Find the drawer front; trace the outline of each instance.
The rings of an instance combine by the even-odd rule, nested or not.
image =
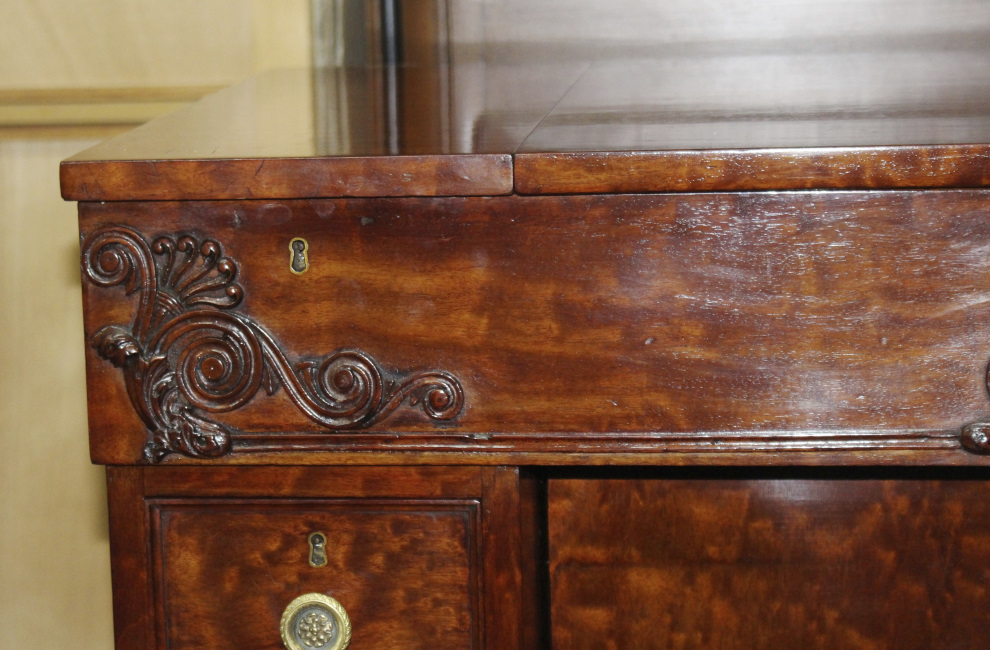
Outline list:
[[[696,472],[693,480],[651,479],[622,480],[560,479],[549,482],[549,529],[553,643],[554,650],[617,648],[749,649],[758,648],[874,649],[976,648],[984,646],[990,565],[985,550],[990,540],[990,510],[984,497],[986,473],[977,480],[857,480],[845,469],[842,477],[757,479],[742,472]]]
[[[990,354],[990,193],[983,191],[809,192],[730,194],[103,204],[82,205],[88,362],[94,458],[108,462],[134,462],[142,452],[153,462],[170,455],[212,456],[324,451],[355,454],[378,451],[430,454],[477,452],[496,462],[573,462],[609,452],[612,462],[649,462],[657,452],[725,453],[732,462],[749,462],[753,452],[876,451],[859,462],[906,461],[917,450],[919,462],[980,463],[960,448],[961,428],[990,415],[985,372]],[[195,251],[185,267],[182,244]]]
[[[280,635],[280,621],[287,606],[298,596],[315,593],[331,596],[344,607],[352,627],[351,648],[480,648],[478,585],[478,501],[345,500],[322,499],[299,501],[257,500],[150,500],[162,627],[159,632],[168,648],[284,648]],[[315,549],[309,538],[314,533],[325,535],[325,562],[317,558],[318,567],[310,563]]]

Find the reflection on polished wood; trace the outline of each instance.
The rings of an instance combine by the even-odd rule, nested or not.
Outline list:
[[[987,186],[990,182],[990,69],[985,65],[990,47],[965,42],[959,49],[918,47],[892,53],[877,50],[816,52],[789,56],[746,51],[730,54],[686,54],[658,59],[573,59],[561,62],[512,63],[459,57],[456,64],[376,66],[268,73],[78,155],[62,165],[65,198],[81,200],[200,198],[257,198],[506,194],[515,186],[521,193],[751,189]],[[514,179],[507,157],[519,154]]]
[[[224,254],[237,262],[243,301],[233,310],[251,318],[295,358],[320,358],[339,348],[367,351],[398,375],[422,369],[446,370],[464,386],[464,411],[440,427],[416,409],[403,409],[365,431],[322,432],[281,389],[221,415],[220,422],[235,428],[234,449],[261,455],[320,449],[364,463],[386,460],[397,452],[484,455],[494,462],[617,462],[613,454],[629,454],[624,462],[675,462],[660,452],[804,451],[801,462],[831,463],[830,453],[866,449],[898,462],[983,462],[959,447],[959,428],[990,415],[985,373],[990,348],[986,279],[990,213],[987,190],[946,192],[832,192],[290,201],[277,202],[85,204],[81,210],[81,231],[87,239],[111,223],[144,230],[147,240],[197,231],[222,244]],[[93,457],[108,463],[135,462],[149,439],[127,397],[120,375],[92,344],[87,349],[89,393],[107,398],[91,404]],[[139,297],[85,282],[88,341],[107,325],[131,325]],[[286,251],[291,238],[308,240],[310,268],[303,276],[291,272]],[[278,431],[302,434],[288,443]]]
[[[444,467],[350,468],[346,467],[242,468],[208,467],[113,467],[107,469],[114,572],[116,648],[154,648],[156,635],[169,647],[212,648],[279,647],[279,623],[284,608],[297,596],[310,592],[324,593],[342,602],[352,622],[355,640],[381,648],[519,648],[521,610],[518,556],[519,478],[516,468]],[[327,534],[327,567],[312,567],[308,562],[309,534],[317,530]],[[146,588],[153,579],[156,589]]]
[[[551,480],[549,491],[550,563],[554,649],[561,650],[612,648],[725,648],[916,649],[978,647],[988,606],[986,546],[990,539],[990,510],[984,497],[986,473],[969,480],[868,479],[848,480],[849,471],[814,476],[768,477],[737,471],[679,473],[680,478],[564,478]]]
[[[969,0],[776,1],[743,10],[724,0],[703,3],[631,1],[631,13],[590,1],[435,2],[410,19],[430,34],[408,48],[406,63],[268,74],[79,155],[62,166],[63,193],[80,204],[91,458],[109,466],[118,646],[275,647],[281,613],[301,593],[327,593],[353,614],[355,643],[392,648],[886,648],[984,647],[987,629],[990,445],[974,444],[990,430],[990,70],[990,5]],[[642,36],[660,25],[661,42],[585,43],[580,34],[541,45],[533,34],[559,35],[587,17],[600,17],[602,34]],[[327,535],[326,567],[310,565],[312,532]],[[865,6],[900,12],[847,21]]]

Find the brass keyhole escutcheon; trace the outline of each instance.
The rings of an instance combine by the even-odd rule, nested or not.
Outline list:
[[[323,567],[327,565],[327,557],[326,548],[327,540],[326,535],[321,532],[313,532],[308,537],[310,549],[309,556],[309,565],[313,567]]]
[[[308,243],[305,239],[297,237],[291,240],[289,245],[290,251],[290,268],[291,272],[298,275],[304,273],[309,269],[308,250]]]

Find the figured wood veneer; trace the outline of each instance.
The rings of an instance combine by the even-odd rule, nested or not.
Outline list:
[[[521,634],[533,639],[537,614],[522,611],[521,512],[532,490],[522,490],[516,468],[418,467],[156,467],[108,467],[108,485],[113,557],[117,649],[280,647],[278,624],[284,607],[295,597],[308,592],[330,593],[344,605],[354,625],[354,643],[383,647],[511,648],[520,646]],[[328,567],[315,568],[308,565],[308,534],[316,530],[327,534]],[[532,525],[525,525],[526,539],[533,539]],[[525,563],[527,573],[537,569]]]
[[[243,500],[196,500],[190,503],[156,500],[149,502],[162,581],[162,605],[170,648],[282,648],[277,622],[292,597],[313,592],[326,593],[343,604],[356,632],[354,643],[378,647],[430,647],[462,650],[477,646],[480,634],[477,595],[478,502],[311,499],[303,501]],[[315,530],[327,533],[328,565],[316,569],[307,563],[307,535]]]
[[[214,310],[241,316],[289,357],[317,367],[336,350],[359,350],[379,361],[396,391],[405,377],[453,377],[464,398],[455,418],[428,418],[409,408],[366,417],[329,433],[302,412],[302,401],[279,387],[290,375],[279,370],[271,389],[207,415],[235,432],[227,448],[248,462],[293,462],[281,454],[302,451],[360,452],[360,462],[380,462],[398,452],[468,453],[517,462],[568,462],[566,454],[635,454],[621,462],[669,463],[667,453],[813,452],[904,453],[896,462],[981,462],[959,444],[961,428],[990,414],[985,372],[990,353],[985,289],[990,216],[987,191],[831,192],[187,203],[84,204],[80,219],[85,237],[122,229],[145,241],[172,241],[178,233],[207,232],[239,266],[236,284],[245,297],[234,307]],[[124,408],[127,383],[100,351],[106,326],[136,322],[137,294],[125,301],[122,289],[86,282],[85,293],[89,390],[108,398],[91,404],[94,457],[107,462],[133,462],[150,439],[147,426]],[[309,242],[310,271],[293,274],[286,253],[289,240],[302,236]],[[191,395],[188,401],[203,410],[213,402]]]
[[[983,498],[985,473],[970,480],[932,480],[923,476],[871,478],[865,473],[836,470],[809,476],[725,471],[644,478],[589,477],[551,479],[549,488],[550,574],[554,649],[634,648],[735,649],[796,647],[832,649],[972,647],[981,636],[982,614],[990,604],[985,586],[989,575],[984,550],[990,539],[990,513]]]

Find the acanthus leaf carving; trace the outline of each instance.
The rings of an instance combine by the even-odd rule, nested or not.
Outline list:
[[[381,421],[405,403],[419,408],[433,421],[452,420],[464,406],[464,392],[457,378],[445,371],[427,371],[395,379],[387,377],[372,357],[358,350],[339,350],[324,357],[291,362],[274,337],[253,320],[232,310],[241,303],[245,293],[237,281],[238,263],[225,256],[219,242],[186,234],[176,238],[160,237],[150,244],[134,229],[112,225],[89,236],[83,244],[83,269],[88,280],[100,287],[124,286],[126,295],[139,294],[133,326],[107,325],[96,332],[90,341],[100,356],[122,370],[130,400],[151,433],[143,454],[148,462],[159,462],[173,452],[196,458],[213,458],[229,453],[234,429],[208,416],[238,409],[253,399],[261,388],[269,396],[283,388],[300,412],[322,427],[330,430],[363,428]]]

